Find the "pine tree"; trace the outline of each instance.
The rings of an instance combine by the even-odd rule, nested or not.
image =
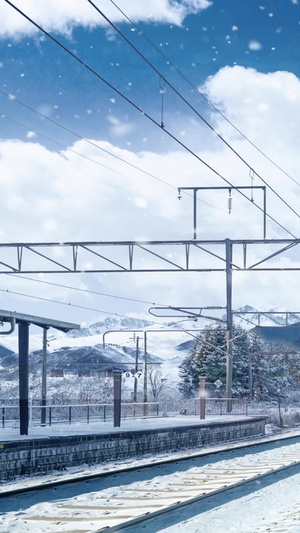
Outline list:
[[[198,381],[200,376],[205,376],[207,383],[214,384],[218,381],[222,381],[222,385],[216,391],[216,395],[225,394],[226,374],[226,354],[227,350],[226,341],[226,333],[221,325],[213,328],[208,327],[206,331],[200,334],[197,338],[188,356],[182,364],[179,371],[181,382],[178,388],[186,398],[190,398],[194,395],[194,391],[198,389]],[[233,341],[233,385],[232,389],[233,393],[236,397],[245,396],[249,390],[249,353],[250,343],[247,331],[240,327],[235,327],[233,330],[234,343]]]
[[[189,398],[193,397],[198,389],[199,376],[205,376],[208,383],[213,383],[219,379],[225,384],[226,366],[226,348],[224,347],[226,340],[225,333],[220,325],[212,329],[208,328],[197,337],[188,356],[181,365],[179,371],[181,382],[178,389],[183,393],[184,397]]]

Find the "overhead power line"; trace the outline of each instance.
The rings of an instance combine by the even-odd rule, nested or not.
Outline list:
[[[27,280],[43,284],[60,287],[85,293],[97,295],[114,298],[123,300],[152,305],[157,305],[166,307],[166,304],[152,302],[139,299],[120,296],[90,290],[66,285],[47,281],[39,279],[32,278],[30,277],[13,274],[9,274],[10,277],[13,277]]]
[[[0,289],[1,292],[29,298],[36,299],[42,301],[44,301],[76,308],[93,312],[102,313],[108,315],[115,316],[123,318],[134,318],[129,316],[128,316],[103,310],[88,307],[70,303],[71,302],[63,302],[58,300],[54,300],[54,299],[27,294],[22,293],[8,289]],[[162,324],[146,320],[151,324]]]
[[[27,20],[42,32],[73,58],[111,89],[140,113],[147,118],[155,125],[161,129],[161,125],[150,115],[146,112],[128,97],[104,78],[91,67],[77,56],[70,50],[43,28],[21,10],[14,5],[10,0],[3,0]],[[227,183],[233,189],[237,190],[237,192],[258,208],[262,212],[264,211],[260,206],[251,200],[248,196],[238,189],[228,180],[210,165],[197,155],[193,150],[188,147],[167,129],[163,127],[163,131],[178,144],[197,159],[200,162],[204,165],[217,176]],[[267,213],[268,218],[269,218],[294,238],[297,237],[281,224],[273,217]],[[295,212],[296,215],[300,218],[299,214]],[[295,211],[289,206],[290,210]],[[274,194],[278,196],[278,192]]]
[[[12,119],[5,115],[1,115],[1,118],[6,120],[19,126],[27,130],[29,130],[35,134],[55,144],[60,147],[65,149],[91,162],[106,169],[116,173],[126,178],[131,179],[131,177],[121,172],[99,162],[61,143],[43,134],[28,127],[13,119]]]
[[[138,32],[138,34],[142,36],[166,61],[190,86],[195,91],[229,124],[251,145],[264,157],[271,163],[279,170],[296,184],[300,187],[300,183],[295,179],[280,166],[262,150],[252,141],[216,106],[210,101],[205,94],[196,87],[170,59],[149,37],[113,0],[109,0]],[[270,1],[275,10],[272,0]],[[297,51],[300,51],[299,47]]]
[[[264,179],[233,147],[198,111],[167,79],[140,51],[125,35],[104,13],[92,0],[86,0],[112,27],[129,45],[147,64],[172,90],[210,129],[247,167],[253,173],[282,201],[300,220],[300,214]]]
[[[26,294],[15,291],[12,291],[8,289],[1,289],[0,287],[0,292],[7,293],[23,297],[34,299],[41,301],[51,302],[52,303],[80,309],[103,314],[116,317],[121,318],[136,320],[142,320],[150,325],[162,326],[164,324],[152,321],[144,319],[138,319],[132,316],[119,314],[93,308],[91,308],[70,303],[71,302],[63,302],[56,300],[48,298],[36,296],[30,294]],[[182,332],[184,332],[197,339],[197,336],[182,328]],[[169,330],[172,331],[172,329]]]
[[[29,110],[66,131],[103,152],[108,154],[120,161],[151,178],[156,180],[176,190],[179,188],[169,183],[164,180],[124,159],[117,155],[91,141],[88,139],[81,136],[77,133],[68,128],[47,116],[42,114],[18,99],[14,97],[13,101],[23,106]],[[82,154],[59,142],[16,121],[2,114],[1,118],[5,119],[25,129],[29,129],[41,137],[90,161],[109,170],[129,179],[133,179],[131,177],[119,171],[105,165],[89,157]],[[227,212],[221,208],[199,198],[196,199],[201,203],[223,212]],[[0,89],[0,94],[10,98],[9,94],[1,90]],[[192,197],[192,195],[186,191],[183,191],[186,195]]]

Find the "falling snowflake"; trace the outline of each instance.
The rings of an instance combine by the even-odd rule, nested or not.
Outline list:
[[[250,40],[248,44],[248,48],[253,51],[258,51],[262,49],[262,44],[258,41],[254,40]]]

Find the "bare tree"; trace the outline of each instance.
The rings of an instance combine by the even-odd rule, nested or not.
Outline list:
[[[148,380],[150,384],[150,388],[153,398],[154,401],[157,402],[160,394],[166,388],[168,376],[163,375],[161,367],[157,365],[153,365],[149,364],[148,367]]]

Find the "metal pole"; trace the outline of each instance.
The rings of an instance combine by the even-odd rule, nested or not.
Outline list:
[[[206,378],[204,377],[199,377],[199,390],[200,410],[200,419],[203,420],[205,419],[205,384]]]
[[[249,389],[249,400],[252,401],[253,397],[253,376],[252,359],[252,354],[250,349],[249,356],[249,385],[248,383]]]
[[[28,403],[28,380],[29,376],[28,367],[29,339],[29,323],[20,323],[18,326],[19,334],[18,338],[19,350],[19,394],[20,416],[20,435],[28,435],[28,424],[29,420]]]
[[[47,376],[47,328],[43,328],[43,337],[42,360],[42,380],[41,403],[41,426],[45,426],[46,424],[46,398],[47,382],[46,384]]]
[[[139,338],[137,335],[136,340],[136,350],[135,369],[135,373],[136,375],[138,371],[138,366],[139,348]],[[137,377],[135,374],[134,380],[134,389],[133,400],[135,404],[137,401],[137,385],[138,379],[137,381]]]
[[[266,187],[264,187],[263,190],[264,199],[263,202],[263,209],[264,213],[263,218],[263,238],[266,239]]]
[[[197,237],[197,190],[198,189],[194,188],[193,193],[193,217],[194,235],[194,239],[198,238]]]
[[[148,414],[147,401],[148,397],[147,392],[147,333],[148,332],[144,331],[144,396],[143,400],[144,404],[144,415],[146,418]]]
[[[122,373],[120,371],[116,371],[113,373],[114,381],[114,427],[120,427],[121,423],[121,377]]]
[[[227,321],[227,344],[226,367],[226,397],[227,411],[229,414],[232,410],[232,400],[231,402],[232,394],[232,340],[233,334],[232,327],[233,329],[232,310],[232,272],[231,268],[232,258],[232,245],[229,238],[225,240],[226,254],[226,309]]]

